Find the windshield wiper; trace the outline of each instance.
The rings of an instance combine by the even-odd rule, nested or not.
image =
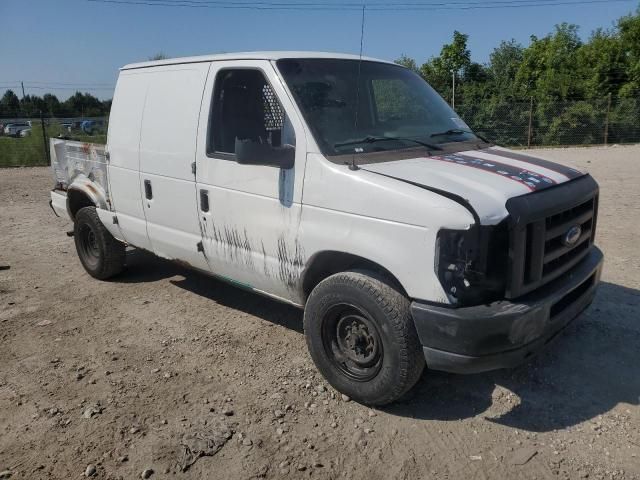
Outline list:
[[[334,148],[346,146],[355,145],[363,143],[373,143],[383,141],[404,141],[413,142],[417,144],[421,145],[431,150],[442,150],[442,148],[436,145],[420,141],[412,138],[406,137],[373,136],[368,136],[361,139],[338,143],[334,144]]]
[[[434,133],[429,136],[431,137],[444,136],[449,135],[466,134],[471,134],[478,138],[484,142],[490,144],[492,143],[484,137],[470,130],[456,129],[449,129],[449,130],[441,132]]]
[[[475,135],[472,131],[468,130],[456,129],[451,129],[444,131],[431,134],[430,137],[444,136],[451,135],[470,133]]]

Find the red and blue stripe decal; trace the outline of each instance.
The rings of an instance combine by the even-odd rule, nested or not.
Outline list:
[[[435,155],[427,158],[431,159],[477,169],[501,176],[512,181],[520,183],[531,191],[538,191],[556,185],[556,181],[546,176],[527,169],[523,169],[515,166],[494,161],[477,158],[467,154],[448,154],[446,155]]]
[[[506,150],[490,148],[484,151],[492,155],[501,156],[510,159],[525,162],[535,166],[541,167],[565,176],[569,179],[574,179],[582,176],[585,174],[576,169],[543,159],[522,154],[517,152]]]

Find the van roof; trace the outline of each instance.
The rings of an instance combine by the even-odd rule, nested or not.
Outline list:
[[[175,58],[129,64],[122,67],[120,70],[125,70],[167,65],[207,62],[229,60],[276,60],[286,58],[319,58],[359,60],[359,55],[326,52],[304,51],[262,51],[260,52],[244,52],[217,54],[198,56]],[[362,56],[362,60],[386,63],[393,63],[388,61],[369,57]]]

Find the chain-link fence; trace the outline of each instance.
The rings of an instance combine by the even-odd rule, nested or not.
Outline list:
[[[456,110],[472,129],[500,145],[514,147],[590,145],[640,142],[640,99],[630,98],[613,99],[606,97],[602,99],[558,102],[535,102],[531,100],[523,102],[508,101],[501,99],[489,99],[485,101],[456,105]]]
[[[564,102],[509,101],[495,98],[472,103],[456,104],[456,110],[472,129],[499,145],[510,147],[592,145],[622,143],[640,143],[640,99],[632,98],[613,99],[607,96],[601,99]],[[48,137],[62,137],[90,143],[105,143],[109,117],[83,118],[44,118],[0,118],[0,167],[48,165]]]
[[[106,134],[108,126],[108,117],[76,118],[55,118],[42,116],[35,118],[24,117],[14,118],[0,118],[0,167],[49,165],[48,139],[54,137],[66,138],[85,142],[102,144],[106,142]]]

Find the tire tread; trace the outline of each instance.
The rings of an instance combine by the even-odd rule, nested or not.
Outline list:
[[[95,206],[81,208],[77,213],[74,228],[76,237],[78,234],[78,223],[85,221],[93,227],[102,247],[103,257],[98,269],[95,271],[91,271],[85,267],[88,273],[95,278],[105,280],[118,274],[124,269],[125,259],[125,245],[113,237],[103,224],[98,215]]]
[[[376,273],[362,270],[352,270],[335,274],[322,281],[312,292],[307,303],[313,306],[320,296],[331,295],[331,291],[339,291],[346,286],[352,286],[357,288],[373,299],[383,312],[393,329],[393,336],[399,346],[400,364],[397,371],[381,373],[395,376],[388,383],[394,387],[383,393],[377,398],[363,401],[372,405],[382,405],[390,403],[401,398],[413,387],[420,377],[425,365],[423,354],[410,312],[410,303],[407,297],[382,276]],[[313,339],[306,335],[309,350],[314,351]],[[305,310],[305,332],[308,328],[308,322],[312,320]]]

